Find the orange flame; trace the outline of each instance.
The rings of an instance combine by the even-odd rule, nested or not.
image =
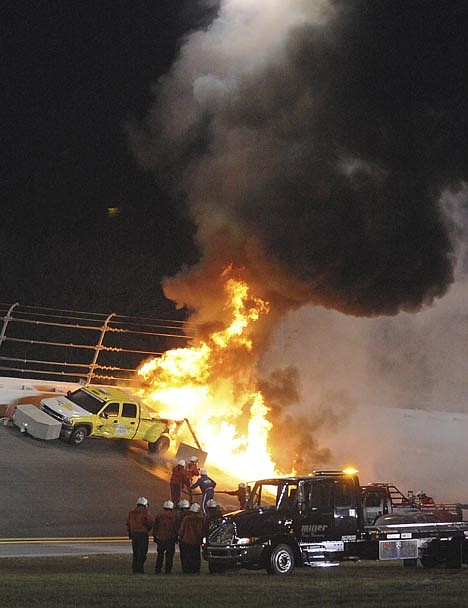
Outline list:
[[[217,466],[235,478],[246,480],[277,475],[268,446],[268,437],[271,424],[267,419],[268,408],[256,386],[253,355],[252,325],[269,312],[269,304],[257,297],[250,295],[248,283],[232,278],[227,278],[224,288],[226,299],[225,308],[231,316],[231,322],[226,329],[212,333],[209,337],[190,347],[170,350],[163,355],[145,362],[137,372],[143,380],[143,387],[139,395],[162,416],[174,419],[188,418],[208,456],[207,466]]]

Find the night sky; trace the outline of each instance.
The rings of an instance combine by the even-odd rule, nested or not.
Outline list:
[[[193,225],[184,217],[183,204],[158,187],[153,176],[143,171],[130,151],[125,130],[126,122],[140,118],[148,105],[151,85],[168,69],[176,51],[179,37],[190,28],[202,24],[208,14],[206,10],[198,12],[191,2],[159,0],[155,2],[111,2],[85,3],[63,2],[11,3],[7,11],[3,7],[3,58],[5,103],[2,113],[2,218],[0,231],[1,271],[1,302],[86,310],[157,316],[161,313],[172,313],[175,307],[162,296],[160,285],[162,276],[176,272],[181,264],[194,262],[199,254],[192,241]],[[119,208],[121,214],[110,216],[108,208]]]
[[[257,293],[272,302],[279,314],[313,303],[362,317],[418,310],[446,293],[453,281],[454,256],[451,229],[438,204],[444,191],[458,192],[467,178],[467,2],[332,0],[286,0],[267,9],[268,2],[165,1],[147,2],[79,3],[65,2],[11,3],[4,13],[4,83],[1,251],[1,302],[153,315],[173,312],[174,306],[162,296],[161,279],[191,267],[164,286],[178,306],[217,312],[213,302],[203,302],[207,285],[230,261],[245,269]],[[178,65],[170,71],[181,45],[186,51]],[[202,34],[184,43],[181,37],[198,29]],[[220,18],[207,30],[220,9]]]

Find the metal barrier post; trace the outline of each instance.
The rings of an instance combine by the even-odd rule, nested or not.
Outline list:
[[[2,329],[0,335],[0,348],[5,337],[7,327],[10,320],[12,319],[11,314],[14,308],[19,305],[19,302],[17,302],[11,306],[8,310],[4,318],[4,321]]]
[[[94,358],[90,365],[89,369],[89,373],[87,375],[87,379],[85,383],[86,386],[90,384],[94,375],[94,371],[96,367],[99,354],[102,349],[102,347],[105,335],[108,329],[109,323],[112,317],[116,315],[116,313],[111,313],[106,319],[102,328],[99,340],[97,345],[96,345]]]

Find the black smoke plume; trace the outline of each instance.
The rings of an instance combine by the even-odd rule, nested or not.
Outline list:
[[[430,1],[366,0],[326,1],[285,0],[279,8],[267,2],[221,2],[218,15],[207,29],[192,33],[185,41],[171,71],[154,86],[154,104],[143,126],[131,129],[132,142],[142,164],[186,198],[190,215],[198,227],[197,238],[201,254],[200,263],[165,281],[166,295],[202,314],[213,305],[204,290],[211,277],[229,263],[245,268],[257,294],[266,298],[279,313],[312,302],[350,314],[368,316],[418,310],[444,294],[453,280],[453,255],[449,224],[439,205],[440,195],[447,189],[457,190],[468,177],[468,46],[467,41],[468,3],[456,0],[445,3]]]

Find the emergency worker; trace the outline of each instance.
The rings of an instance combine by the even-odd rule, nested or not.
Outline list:
[[[417,497],[421,505],[435,504],[434,503],[434,499],[430,496],[429,496],[422,490],[417,493]]]
[[[165,556],[165,573],[170,574],[172,569],[178,530],[178,515],[173,511],[174,507],[174,503],[170,500],[166,500],[163,504],[163,511],[155,516],[154,521],[153,530],[154,542],[157,543],[157,555],[155,565],[155,574],[159,574],[162,569]]]
[[[201,512],[200,505],[195,503],[190,506],[189,514],[183,520],[179,529],[179,545],[182,570],[185,573],[200,573],[201,563],[200,547],[203,541],[205,529],[205,523],[204,518]]]
[[[205,536],[207,536],[209,532],[211,524],[222,515],[221,509],[214,499],[208,500],[206,505],[207,509],[207,513],[205,517]]]
[[[200,476],[200,470],[198,466],[198,457],[192,456],[190,460],[186,465],[185,470],[185,476],[183,486],[189,496],[191,503],[193,499],[191,488],[192,483],[194,478]]]
[[[240,509],[244,509],[246,504],[247,496],[245,483],[239,483],[238,485],[238,489],[233,491],[224,491],[223,493],[233,496],[236,496],[238,500]]]
[[[180,525],[185,517],[190,513],[189,508],[190,508],[190,504],[188,500],[187,499],[183,499],[179,502],[178,507],[179,507],[178,522],[178,530],[180,527]]]
[[[144,564],[146,560],[148,551],[148,537],[153,525],[153,517],[149,511],[148,500],[144,497],[139,497],[135,508],[129,512],[126,523],[129,537],[132,541],[133,560],[132,561],[132,571],[135,573],[144,573]]]
[[[183,484],[185,477],[185,460],[179,460],[177,464],[173,469],[170,481],[170,485],[171,499],[174,504],[177,504],[180,500],[182,484]]]
[[[199,487],[202,493],[202,509],[204,516],[207,513],[206,508],[206,504],[208,500],[213,499],[214,495],[214,489],[216,486],[216,482],[208,476],[207,471],[203,468],[200,472],[200,478],[195,483],[190,486],[191,490]]]

